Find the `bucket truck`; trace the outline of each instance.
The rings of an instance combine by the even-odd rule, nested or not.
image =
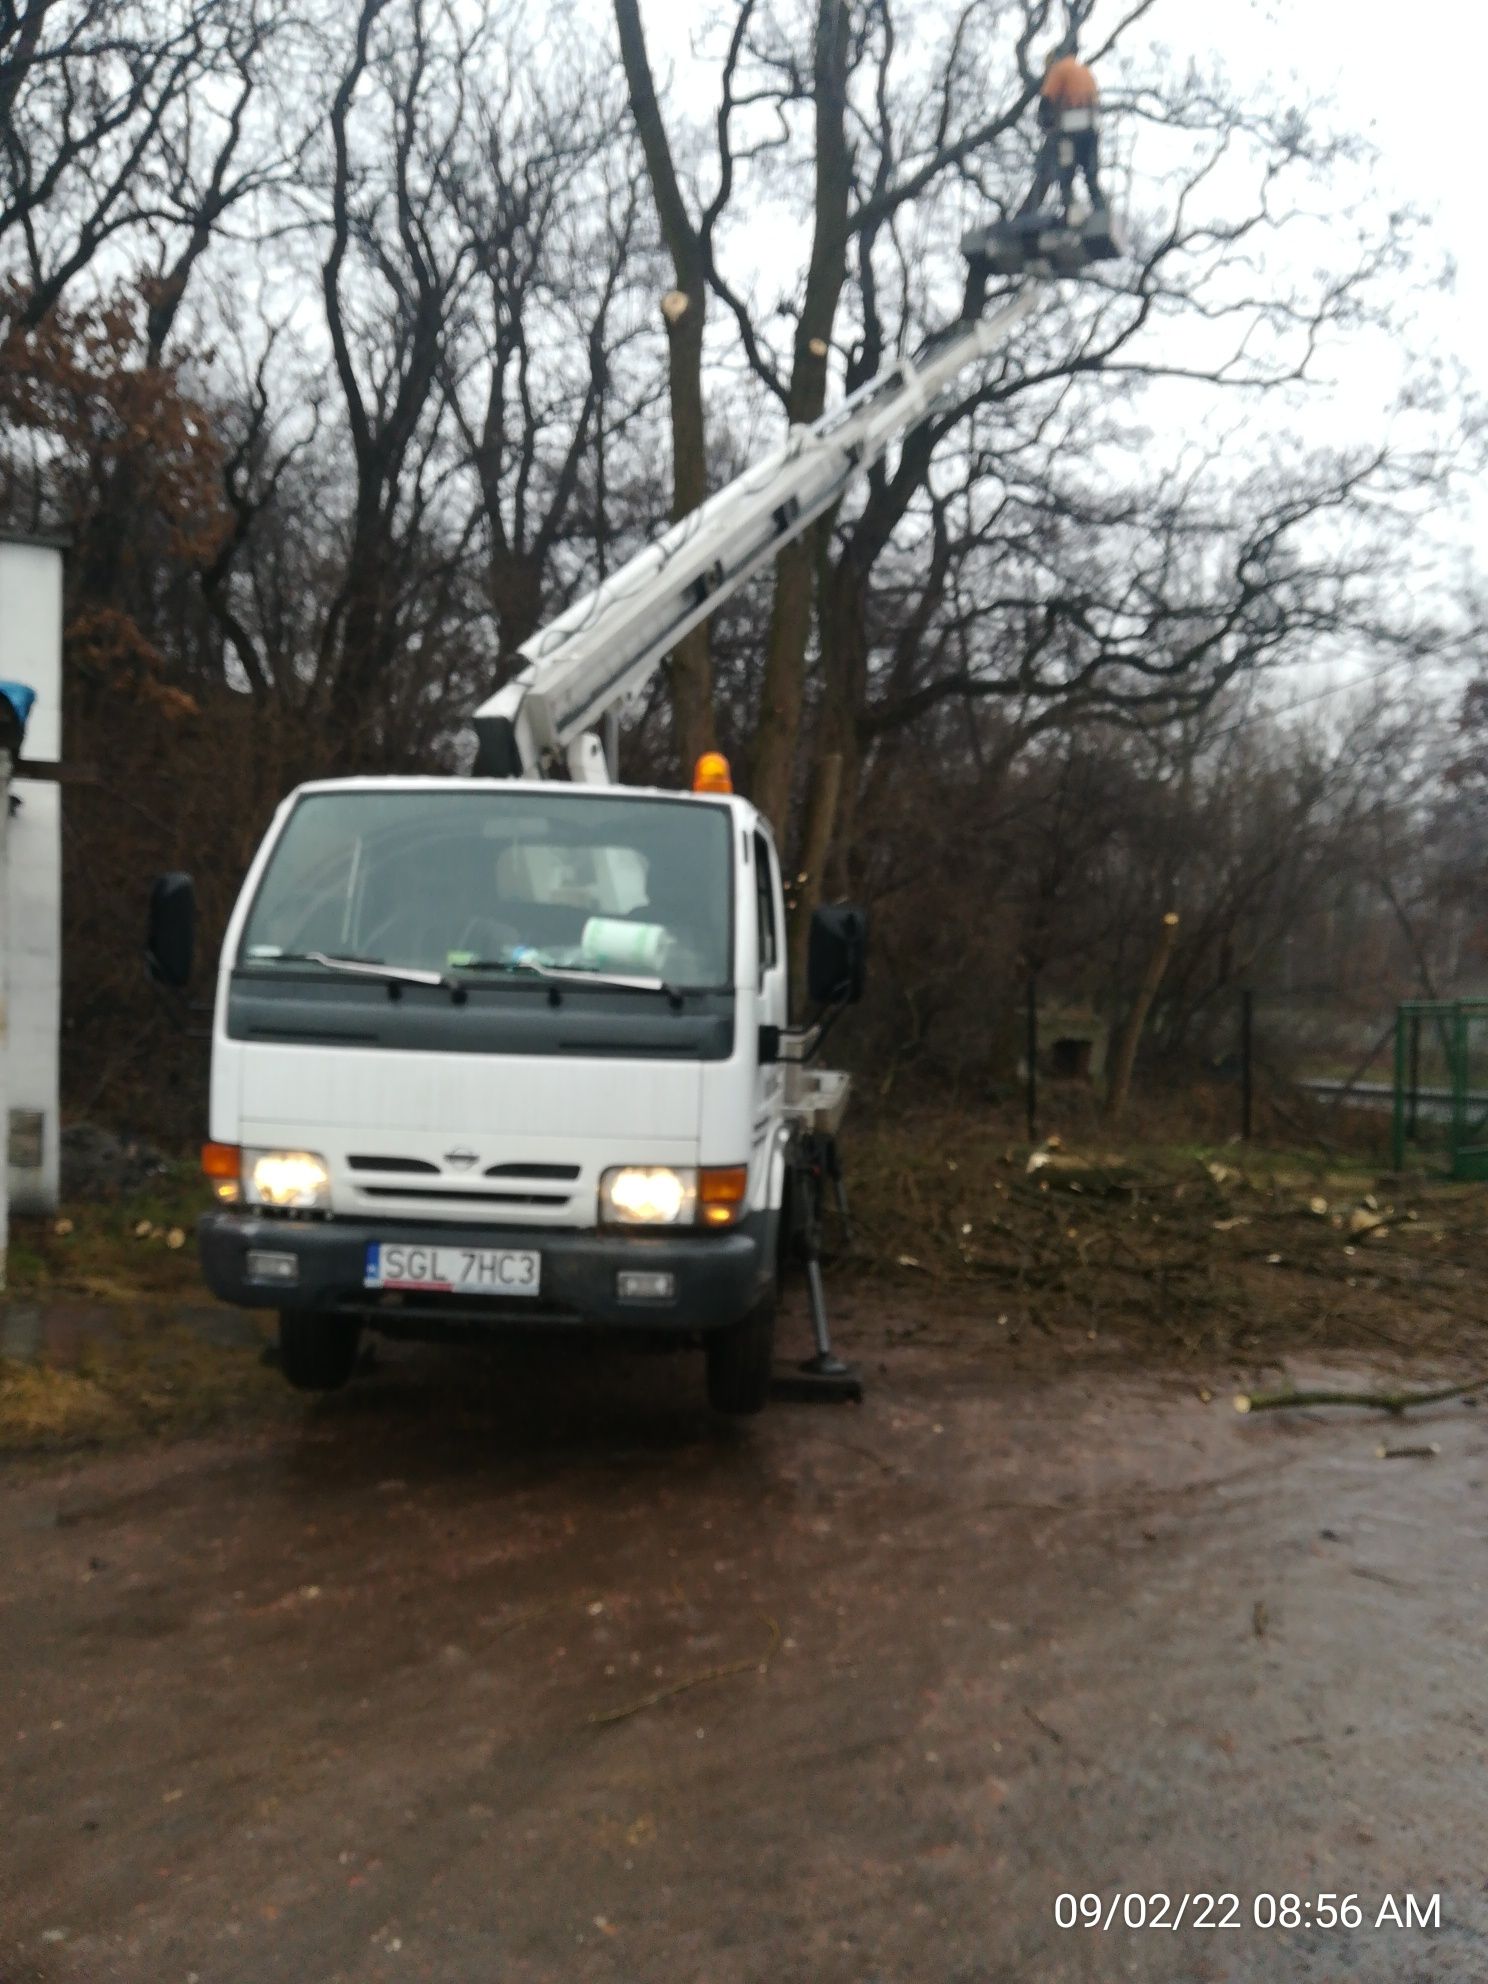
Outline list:
[[[1040,287],[1029,283],[989,319],[962,321],[784,442],[528,641],[514,677],[474,714],[478,751],[471,777],[348,777],[305,784],[283,800],[252,863],[225,933],[215,994],[206,1172],[218,1203],[198,1229],[205,1278],[224,1301],[277,1310],[281,1368],[296,1386],[331,1389],[354,1374],[363,1331],[466,1341],[491,1325],[632,1332],[702,1345],[711,1404],[728,1414],[757,1412],[771,1390],[777,1286],[785,1259],[806,1259],[817,1353],[794,1381],[852,1397],[858,1382],[831,1354],[813,1239],[822,1191],[837,1179],[834,1138],[847,1098],[847,1079],[813,1064],[824,1027],[863,990],[864,919],[836,905],[818,911],[809,936],[811,1027],[791,1028],[781,869],[769,821],[733,790],[724,760],[705,756],[687,793],[627,787],[616,782],[616,724],[682,636],[820,517],[1033,309]],[[159,980],[185,982],[193,914],[188,877],[156,883],[149,951]],[[1034,273],[1069,272],[1053,256]]]

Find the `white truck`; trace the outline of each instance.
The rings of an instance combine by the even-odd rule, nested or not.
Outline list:
[[[831,1352],[811,1232],[847,1082],[808,1065],[826,1020],[863,989],[864,920],[840,906],[818,911],[809,939],[814,1025],[792,1031],[780,866],[768,821],[731,789],[725,762],[705,758],[687,794],[614,783],[617,720],[684,632],[837,501],[855,477],[928,413],[956,375],[991,352],[1035,301],[1029,285],[992,319],[957,324],[914,362],[902,361],[718,494],[527,643],[517,675],[477,713],[474,776],[344,778],[305,784],[283,801],[250,868],[224,937],[215,997],[206,1172],[219,1203],[198,1229],[205,1278],[223,1300],[278,1310],[281,1368],[296,1386],[331,1389],[353,1375],[362,1331],[465,1338],[494,1323],[661,1333],[704,1346],[710,1402],[725,1413],[757,1412],[770,1391],[777,1280],[791,1235],[809,1270],[818,1355],[804,1369],[840,1396],[858,1387]],[[195,910],[187,876],[155,884],[149,950],[155,977],[178,987],[188,975]]]

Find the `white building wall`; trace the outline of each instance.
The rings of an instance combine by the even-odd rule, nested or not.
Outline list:
[[[61,961],[61,788],[53,782],[16,777],[11,787],[13,806],[5,839],[7,916],[3,939],[7,1028],[4,1046],[10,1204],[18,1212],[43,1212],[56,1208],[59,1186],[59,1041]],[[26,759],[57,762],[62,756],[61,707],[62,553],[55,546],[0,538],[0,679],[20,681],[37,692],[22,751]]]

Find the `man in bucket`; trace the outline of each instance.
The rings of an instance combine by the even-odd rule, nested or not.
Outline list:
[[[1060,187],[1065,219],[1069,221],[1077,171],[1083,175],[1094,212],[1104,211],[1107,203],[1099,181],[1098,86],[1091,70],[1080,61],[1071,42],[1049,57],[1040,97],[1039,119],[1044,135],[1032,188],[1019,211],[1019,218],[1038,213],[1057,180]]]

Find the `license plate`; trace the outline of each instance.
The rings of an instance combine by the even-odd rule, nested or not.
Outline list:
[[[536,1297],[540,1287],[540,1253],[534,1250],[370,1243],[366,1251],[364,1285],[368,1288]]]

